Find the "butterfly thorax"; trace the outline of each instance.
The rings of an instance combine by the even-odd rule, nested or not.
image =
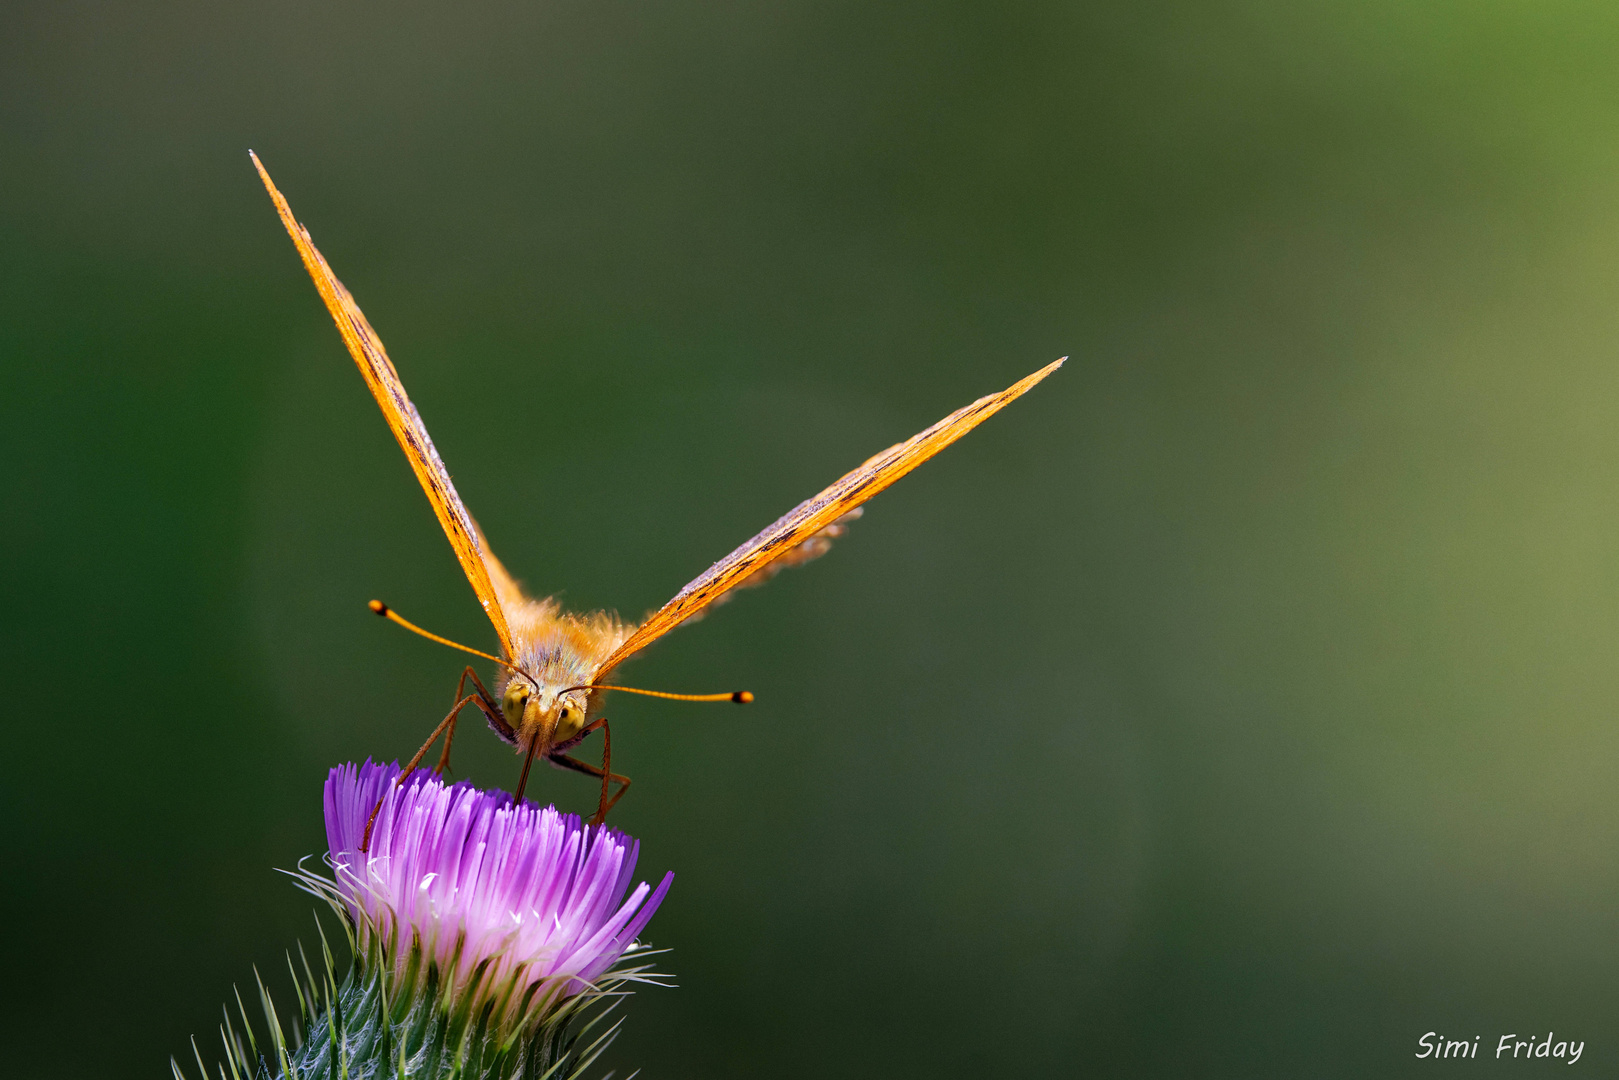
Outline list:
[[[563,612],[553,598],[527,600],[506,610],[512,636],[515,671],[504,669],[496,688],[511,733],[496,731],[525,754],[538,738],[542,755],[571,743],[598,708],[600,691],[579,689],[593,684],[605,660],[635,630],[607,612],[579,615]]]

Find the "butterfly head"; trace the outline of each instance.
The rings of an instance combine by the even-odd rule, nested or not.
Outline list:
[[[550,687],[520,675],[511,678],[502,695],[502,710],[507,722],[518,735],[518,744],[525,747],[538,740],[537,754],[541,756],[573,740],[583,728],[589,704],[586,690],[581,688]]]

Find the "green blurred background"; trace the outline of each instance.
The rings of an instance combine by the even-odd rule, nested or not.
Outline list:
[[[1619,1075],[1619,14],[1601,2],[701,3],[12,3],[0,13],[0,634],[8,709],[0,816],[8,954],[0,1034],[8,1076],[162,1076],[193,1034],[214,1061],[219,1004],[259,966],[285,996],[283,950],[312,935],[311,901],[273,871],[324,848],[318,788],[334,762],[409,753],[448,704],[460,661],[371,617],[373,595],[431,628],[487,648],[493,637],[247,162],[256,149],[383,336],[470,505],[515,573],[571,605],[640,615],[769,520],[873,452],[1064,353],[1065,370],[879,500],[833,553],[664,640],[624,673],[652,688],[756,691],[749,711],[619,698],[614,761],[637,781],[614,821],[643,839],[643,875],[678,874],[651,932],[680,988],[639,993],[610,1065],[651,1076],[1364,1076],[1422,1072],[1417,1036],[1547,1032],[1586,1041],[1583,1074]],[[517,760],[473,726],[457,747],[459,775],[509,787]],[[540,795],[587,808],[588,781],[545,770]]]

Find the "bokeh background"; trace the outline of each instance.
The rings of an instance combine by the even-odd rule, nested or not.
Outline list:
[[[324,848],[317,792],[332,763],[408,754],[448,704],[460,660],[369,615],[376,595],[428,627],[487,648],[493,637],[247,163],[256,148],[378,328],[494,548],[535,590],[638,617],[766,522],[868,455],[1064,353],[1064,371],[880,499],[833,553],[668,638],[624,672],[641,686],[756,691],[750,710],[619,699],[615,762],[637,781],[614,820],[643,839],[643,873],[678,872],[652,933],[680,987],[639,993],[609,1066],[650,1076],[1367,1076],[1419,1071],[1418,1036],[1556,1032],[1586,1042],[1583,1074],[1619,1074],[1619,7],[1568,0],[1007,3],[579,2],[172,4],[13,0],[0,11],[0,660],[6,703],[0,842],[7,949],[0,1034],[8,1076],[163,1076],[194,1034],[211,1062],[220,1005],[259,968],[285,996],[284,950],[313,937],[312,902],[274,871]],[[516,759],[473,725],[458,744],[458,774],[509,788]],[[545,770],[540,794],[585,809],[589,782]]]

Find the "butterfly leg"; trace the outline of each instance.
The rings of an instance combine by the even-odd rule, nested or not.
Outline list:
[[[442,733],[446,735],[445,748],[434,771],[437,773],[447,766],[450,741],[453,737],[455,724],[462,709],[468,705],[478,700],[478,695],[472,694],[460,698],[446,717],[434,730],[426,741],[402,772],[397,782],[401,786],[414,771],[434,742]]]
[[[586,727],[582,733],[587,733],[599,726],[604,731],[604,749],[603,764],[600,768],[565,754],[552,754],[549,759],[556,766],[600,778],[603,782],[597,814],[591,820],[591,824],[602,824],[608,813],[629,788],[631,781],[628,777],[610,772],[610,732],[605,718],[601,718]],[[609,782],[617,782],[620,786],[609,800]]]
[[[456,696],[458,703],[450,716],[446,718],[447,729],[441,755],[434,769],[435,775],[442,775],[449,768],[451,746],[460,709],[470,702],[476,705],[490,722],[497,725],[496,731],[509,730],[509,726],[473,668],[469,665],[464,670],[457,685]],[[462,697],[468,677],[474,684],[476,691],[473,695]],[[423,748],[423,753],[437,735],[436,731]],[[412,762],[412,768],[420,761],[421,753]]]
[[[476,693],[459,699],[444,720],[437,726],[423,745],[402,771],[394,786],[402,786],[413,773],[433,743],[442,734],[446,734],[445,747],[439,762],[434,771],[436,775],[441,773],[448,763],[450,741],[453,737],[454,727],[461,710],[469,704],[475,702],[482,703]],[[380,798],[368,818],[360,849],[362,853],[368,852],[370,836],[384,799]]]

